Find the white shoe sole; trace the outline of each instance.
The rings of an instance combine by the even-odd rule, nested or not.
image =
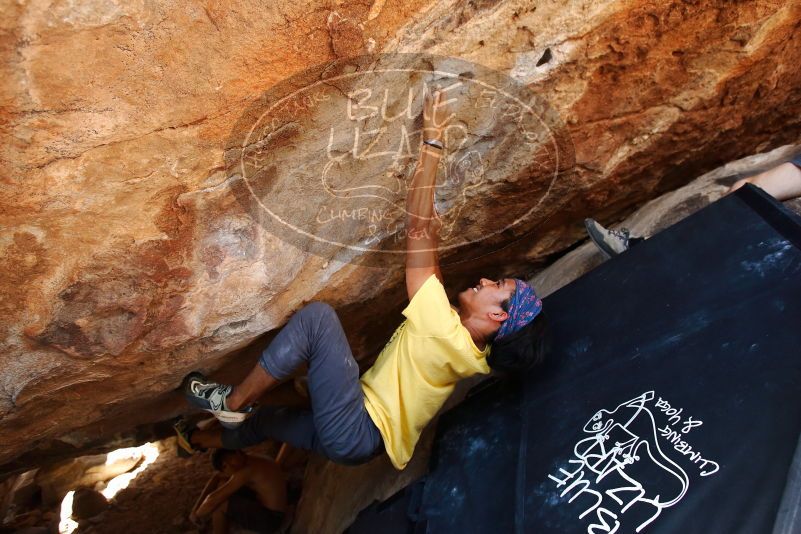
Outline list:
[[[236,428],[247,419],[250,414],[245,412],[234,412],[221,410],[217,411],[208,409],[207,411],[213,415],[220,423],[224,428]]]

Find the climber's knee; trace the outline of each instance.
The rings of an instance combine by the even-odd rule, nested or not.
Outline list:
[[[336,315],[336,313],[332,306],[322,301],[313,301],[304,306],[298,313],[302,314],[307,317],[313,319],[322,319]]]

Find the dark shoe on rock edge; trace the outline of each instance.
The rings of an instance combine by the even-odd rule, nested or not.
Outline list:
[[[587,218],[584,222],[585,227],[590,238],[599,250],[608,258],[614,257],[629,249],[630,233],[625,227],[618,231],[605,228],[593,219]]]

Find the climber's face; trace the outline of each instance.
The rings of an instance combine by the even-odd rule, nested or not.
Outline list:
[[[515,289],[515,283],[513,279],[505,278],[495,281],[485,278],[481,278],[478,284],[461,292],[458,297],[460,308],[460,314],[466,314],[479,317],[500,323],[509,317],[507,311],[503,309],[502,303],[511,297]]]

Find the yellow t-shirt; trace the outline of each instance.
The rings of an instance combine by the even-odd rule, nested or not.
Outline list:
[[[485,359],[490,350],[489,343],[483,351],[478,349],[467,330],[461,323],[458,313],[451,307],[443,286],[433,273],[419,289],[402,313],[407,319],[398,327],[372,367],[360,378],[364,393],[366,409],[382,435],[387,452],[394,466],[400,470],[407,464],[423,429],[444,403],[459,380],[480,373],[485,374],[490,371]]]

